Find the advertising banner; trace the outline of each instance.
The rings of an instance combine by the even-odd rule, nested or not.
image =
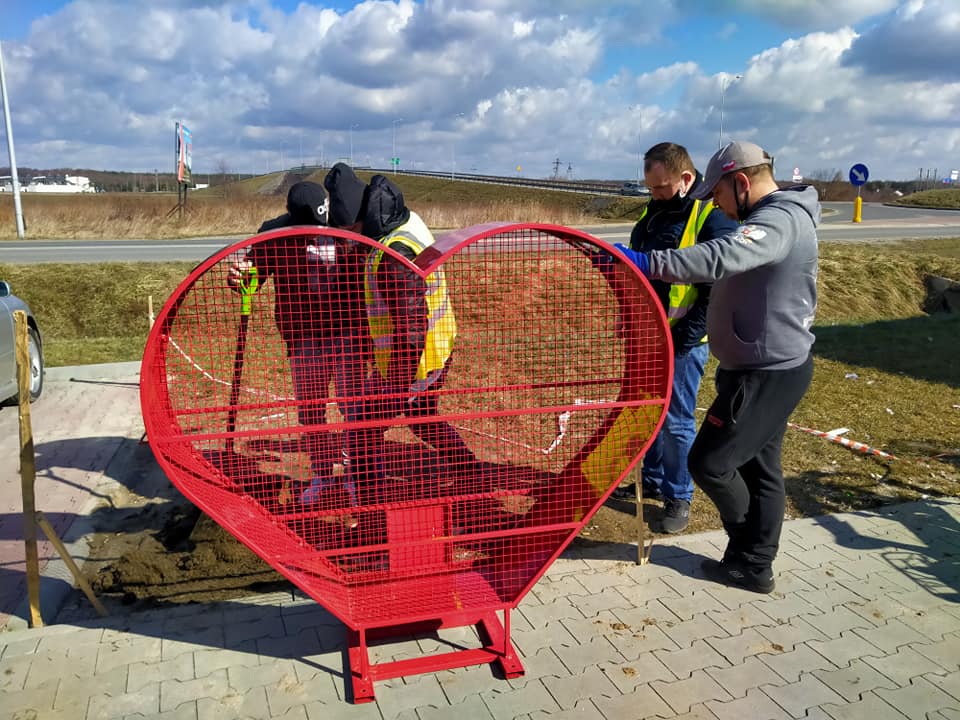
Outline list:
[[[176,170],[178,182],[182,184],[191,184],[192,157],[192,133],[183,123],[177,122],[175,127],[176,133]]]

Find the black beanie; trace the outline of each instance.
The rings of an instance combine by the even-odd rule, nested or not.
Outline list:
[[[324,179],[324,186],[329,194],[330,205],[329,210],[329,223],[331,227],[340,228],[351,226],[359,220],[363,208],[366,185],[360,180],[349,166],[344,163],[338,163],[333,166]]]
[[[319,183],[308,181],[296,182],[290,189],[287,198],[287,209],[294,224],[311,224],[326,225],[328,221],[328,212],[329,204],[326,191]]]

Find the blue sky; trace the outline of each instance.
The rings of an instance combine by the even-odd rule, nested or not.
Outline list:
[[[355,164],[386,168],[395,151],[402,167],[483,172],[549,176],[557,159],[563,172],[579,178],[635,178],[638,152],[665,139],[685,144],[701,168],[718,145],[722,105],[724,139],[750,139],[777,156],[778,177],[787,177],[797,166],[805,176],[845,175],[853,162],[867,163],[874,178],[910,179],[922,168],[937,168],[941,176],[960,165],[960,87],[960,0],[370,0],[362,2],[131,0],[0,0],[0,29],[19,165],[38,168],[79,167],[152,171],[172,168],[173,123],[180,118],[193,130],[195,172],[263,172],[294,164],[354,159]]]

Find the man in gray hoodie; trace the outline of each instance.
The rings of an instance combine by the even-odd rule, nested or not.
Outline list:
[[[717,396],[697,434],[687,462],[695,482],[717,506],[729,540],[722,561],[706,560],[701,565],[708,579],[765,594],[775,589],[772,567],[778,548],[785,506],[785,489],[781,465],[782,441],[789,417],[810,385],[813,369],[810,350],[815,338],[811,331],[816,305],[817,249],[816,227],[822,213],[815,188],[806,185],[780,189],[774,179],[771,156],[754,143],[732,142],[711,157],[703,182],[692,194],[703,199],[710,197],[727,216],[742,223],[736,231],[707,243],[683,249],[638,253],[618,244],[618,248],[648,277],[669,282],[714,283],[706,319],[711,350],[719,362],[716,380]]]

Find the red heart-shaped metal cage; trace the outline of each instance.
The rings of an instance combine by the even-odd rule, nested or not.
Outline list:
[[[198,266],[166,302],[148,338],[142,370],[141,397],[145,426],[158,461],[184,495],[349,627],[362,655],[354,663],[357,700],[373,697],[368,680],[391,675],[371,673],[366,661],[366,630],[426,621],[468,625],[515,606],[641,456],[660,427],[669,399],[672,365],[669,327],[650,287],[612,248],[577,230],[542,224],[496,224],[449,233],[411,260],[360,235],[319,227],[299,227],[264,233],[224,249]],[[484,627],[493,655],[510,656],[509,630],[492,621]],[[245,285],[249,299],[228,286],[231,268]],[[257,287],[238,261],[246,258],[257,267]],[[600,272],[590,256],[601,249],[611,254]],[[394,669],[393,675],[435,668],[429,665]]]

